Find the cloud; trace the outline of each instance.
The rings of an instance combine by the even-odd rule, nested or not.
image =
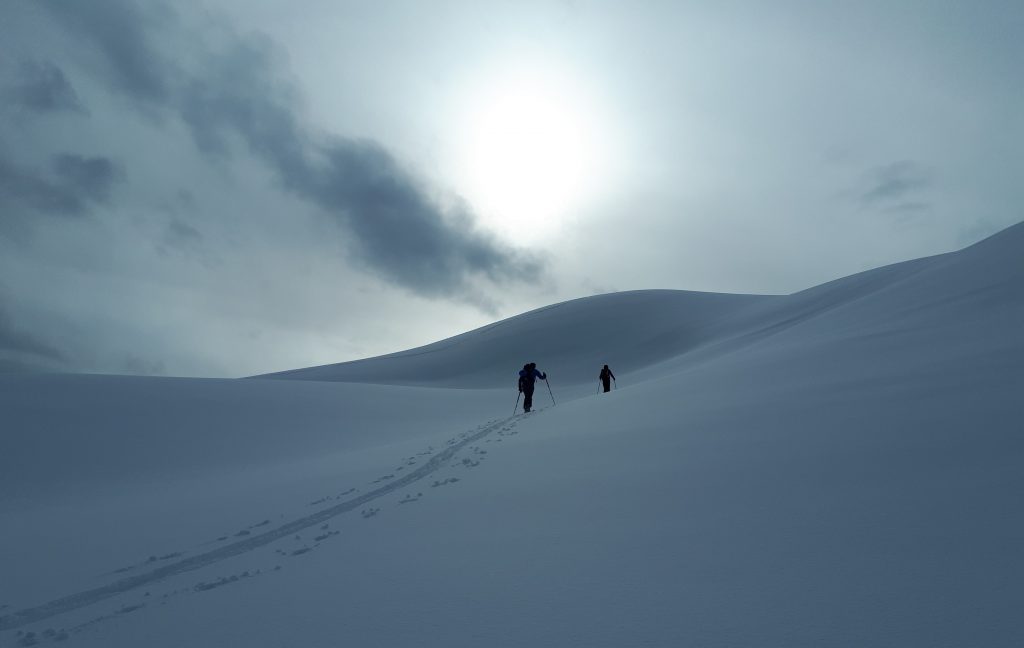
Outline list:
[[[151,6],[110,0],[96,4],[53,2],[46,3],[59,20],[93,43],[106,61],[107,80],[139,102],[177,115],[188,127],[198,148],[216,161],[230,159],[238,142],[273,170],[285,191],[319,208],[345,232],[347,248],[363,267],[391,282],[425,296],[457,298],[480,305],[484,303],[473,286],[475,277],[497,282],[509,281],[538,282],[542,275],[543,263],[505,246],[476,228],[474,215],[464,206],[446,210],[386,149],[376,142],[321,134],[301,119],[299,95],[286,68],[286,56],[268,36],[221,34],[215,49],[191,43],[194,54],[200,58],[190,73],[172,65],[159,52],[157,42],[175,28],[172,20],[154,21]]]
[[[186,248],[201,243],[203,239],[202,235],[195,227],[176,218],[175,218],[167,226],[163,240],[165,244],[171,247],[182,248]]]
[[[104,69],[110,85],[127,95],[148,102],[165,103],[171,95],[171,66],[158,52],[147,39],[160,22],[172,20],[172,16],[164,5],[152,4],[144,7],[120,0],[96,0],[89,2],[64,2],[60,0],[45,0],[39,3],[48,9],[70,34],[82,36],[97,47],[105,63]]]
[[[53,157],[52,164],[55,172],[64,187],[74,191],[84,198],[94,202],[104,202],[108,200],[111,186],[120,175],[115,165],[110,159],[103,157],[85,157],[78,155],[65,153]]]
[[[63,354],[53,347],[37,339],[28,333],[14,326],[9,319],[2,305],[0,305],[0,373],[26,372],[52,370],[60,368],[64,363],[65,359]]]
[[[163,362],[150,360],[142,357],[134,353],[129,352],[125,356],[122,365],[123,371],[129,375],[146,376],[157,376],[166,375],[166,368]]]
[[[201,263],[208,269],[212,268],[221,263],[222,259],[206,241],[204,234],[196,227],[177,216],[173,216],[169,222],[163,227],[162,233],[155,242],[155,247],[158,252],[165,255],[173,254],[186,257]]]
[[[85,214],[91,205],[108,202],[112,185],[123,177],[111,159],[103,157],[84,157],[76,154],[64,153],[51,157],[51,174],[45,175],[37,171],[20,166],[0,155],[0,206],[5,212],[13,208],[26,208],[47,214],[65,216],[79,216]]]
[[[905,160],[874,168],[866,173],[866,187],[860,195],[860,203],[866,207],[876,207],[903,212],[920,211],[927,208],[927,204],[914,198],[932,186],[932,172],[915,161]]]
[[[63,111],[85,113],[85,110],[76,92],[60,67],[48,61],[36,61],[29,58],[20,62],[16,82],[5,88],[1,95],[9,105],[39,113],[46,113]]]

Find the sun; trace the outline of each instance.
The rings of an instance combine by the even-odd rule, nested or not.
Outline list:
[[[563,87],[541,77],[508,80],[481,95],[467,120],[464,169],[466,177],[464,192],[484,225],[519,243],[532,243],[554,231],[584,199],[597,157],[596,137],[586,106]]]

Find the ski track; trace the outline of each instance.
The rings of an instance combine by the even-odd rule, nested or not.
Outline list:
[[[355,498],[295,520],[261,534],[248,536],[243,540],[137,575],[123,578],[106,585],[53,600],[34,607],[22,609],[0,617],[0,631],[11,630],[99,602],[142,586],[195,570],[256,549],[352,510],[413,483],[446,466],[448,461],[469,444],[481,439],[515,419],[514,416],[485,425],[471,433],[462,433],[420,467],[378,488]]]

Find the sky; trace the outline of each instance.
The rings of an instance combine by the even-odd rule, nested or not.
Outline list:
[[[207,0],[197,2],[13,0],[0,4],[0,340],[0,370],[234,377],[369,357],[429,343],[533,308],[590,294],[647,288],[786,294],[880,265],[958,249],[1024,219],[1024,41],[1024,5],[1016,1],[712,2],[490,2]]]

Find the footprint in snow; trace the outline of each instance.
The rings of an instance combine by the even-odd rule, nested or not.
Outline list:
[[[27,632],[20,631],[15,635],[18,639],[17,646],[36,646],[40,644],[40,641],[59,642],[67,640],[70,636],[65,629],[56,630],[49,628],[41,633],[41,635],[31,631]]]
[[[193,591],[198,592],[208,591],[216,588],[260,575],[263,571],[258,569],[254,572],[245,571],[240,574],[228,576],[223,576],[214,581],[206,582],[200,582],[193,586]]]
[[[456,477],[446,478],[446,479],[442,481],[434,481],[431,487],[437,487],[444,486],[448,484],[457,483],[455,482],[461,481]]]
[[[40,637],[34,632],[27,632],[20,631],[14,636],[18,639],[17,646],[35,646],[39,644]],[[56,636],[56,632],[51,629],[44,632],[43,637],[50,638],[47,634],[47,632],[54,632],[54,637]],[[61,641],[67,638],[65,635],[62,639],[53,638],[54,641]]]
[[[398,504],[403,504],[418,501],[422,496],[421,492],[413,496],[411,494],[407,494],[402,500],[399,500]]]
[[[48,628],[42,633],[45,638],[51,641],[56,642],[64,641],[70,638],[70,636],[64,628],[57,630],[52,628]]]
[[[361,514],[364,519],[370,518],[378,514],[380,510],[379,508],[370,508],[361,510]]]
[[[138,564],[119,568],[113,571],[113,573],[124,573],[145,565],[149,565],[160,561],[164,561],[182,556],[186,553],[178,551],[161,555],[151,555],[144,561]],[[0,609],[4,609],[1,606]]]

